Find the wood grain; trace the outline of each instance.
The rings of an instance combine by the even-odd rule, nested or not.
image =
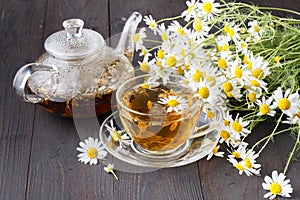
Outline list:
[[[40,199],[106,199],[110,200],[121,199],[139,199],[143,200],[152,199],[163,200],[167,199],[234,200],[262,199],[266,192],[261,186],[265,174],[269,175],[275,169],[282,171],[294,140],[283,135],[278,136],[274,143],[270,143],[260,156],[258,162],[262,164],[261,176],[248,177],[244,175],[240,176],[235,168],[223,158],[215,158],[209,161],[204,159],[186,166],[158,170],[146,173],[131,173],[116,171],[120,181],[115,180],[113,176],[106,173],[103,169],[104,163],[113,162],[111,158],[96,166],[85,165],[77,161],[77,153],[76,148],[81,139],[72,120],[57,117],[46,112],[39,107],[20,101],[13,92],[11,84],[15,73],[20,66],[33,61],[44,52],[43,45],[44,40],[52,33],[62,29],[61,22],[69,18],[82,18],[85,22],[85,26],[99,32],[106,38],[121,32],[126,18],[134,11],[138,11],[145,15],[151,15],[156,19],[178,15],[186,8],[185,1],[172,0],[158,1],[147,0],[143,1],[133,0],[128,1],[114,0],[41,0],[37,1],[27,0],[1,0],[0,5],[0,67],[1,71],[0,78],[0,199],[27,199],[31,200]],[[292,161],[287,174],[294,188],[293,199],[300,199],[300,161]],[[300,6],[297,0],[288,0],[284,1],[268,0],[263,1],[253,0],[252,2],[259,5],[281,7],[300,11]],[[272,131],[272,123],[264,123],[255,130],[246,142],[252,143]],[[97,134],[98,130],[86,121],[84,129],[89,133]],[[99,118],[100,124],[107,115]],[[242,2],[251,2],[246,0]]]

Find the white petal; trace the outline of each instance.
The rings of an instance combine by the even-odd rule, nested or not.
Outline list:
[[[269,183],[269,185],[273,183],[273,179],[272,181],[271,177],[267,176],[265,176],[264,180],[268,185]]]
[[[273,193],[269,192],[265,194],[264,197],[265,198],[267,198],[271,196],[272,194]]]
[[[262,183],[262,185],[263,189],[268,190],[270,190],[270,185],[265,183]]]
[[[85,152],[88,151],[80,147],[77,147],[76,150],[80,152]]]
[[[272,178],[274,182],[277,182],[278,174],[278,173],[275,169],[272,173]]]
[[[84,149],[88,150],[88,149],[87,145],[83,142],[80,142],[79,145]]]

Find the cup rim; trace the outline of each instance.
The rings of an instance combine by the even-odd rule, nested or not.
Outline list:
[[[118,98],[120,95],[120,91],[127,83],[139,78],[150,76],[152,76],[152,74],[142,74],[144,75],[139,75],[129,79],[122,83],[118,88],[116,92],[116,97],[117,105],[121,106],[122,108],[131,113],[142,116],[157,116],[157,117],[161,116],[165,116],[167,114],[159,114],[145,113],[139,112],[130,108],[123,104],[123,103],[120,98]],[[182,114],[182,115],[190,113],[191,111],[195,109],[196,106],[198,106],[198,101],[200,105],[201,110],[203,106],[203,102],[200,97],[192,106],[191,106],[183,111],[182,111],[178,114]],[[184,78],[184,77],[177,75],[171,75],[171,77],[173,77]],[[168,115],[176,115],[179,113],[168,113]]]

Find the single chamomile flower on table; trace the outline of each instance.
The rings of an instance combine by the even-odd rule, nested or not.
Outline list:
[[[98,163],[98,159],[103,159],[106,157],[107,153],[104,149],[104,148],[101,144],[101,143],[97,138],[95,139],[91,137],[90,136],[87,140],[86,138],[84,142],[80,142],[79,145],[81,147],[77,147],[77,149],[80,153],[81,152],[78,156],[78,161],[83,162],[85,164],[89,163],[91,165],[96,164]]]
[[[208,153],[207,160],[209,160],[213,157],[211,156],[224,157],[224,152],[219,152],[219,147],[221,146],[218,145],[217,144],[209,154]]]
[[[187,100],[181,97],[178,97],[174,95],[169,95],[171,96],[161,98],[156,102],[163,105],[166,105],[167,109],[167,113],[168,111],[169,113],[173,111],[176,112],[182,111],[187,108],[188,108]]]
[[[104,166],[104,170],[108,173],[114,174],[113,175],[118,181],[118,178],[114,171],[114,165],[112,164],[108,164],[105,168]]]
[[[125,130],[116,130],[116,127],[114,125],[113,120],[110,120],[110,126],[106,124],[105,125],[105,126],[109,132],[111,136],[114,141],[119,142],[119,143],[121,147],[128,146],[130,144],[131,140],[129,136],[125,133],[124,134]]]
[[[297,92],[292,94],[289,93],[291,93],[291,89],[287,89],[283,95],[282,87],[278,87],[273,93],[274,104],[273,102],[274,107],[278,107],[282,112],[291,117],[295,114],[297,113],[298,109],[299,94]]]
[[[275,170],[274,170],[271,177],[269,176],[265,176],[264,181],[266,182],[262,183],[262,187],[266,190],[269,190],[269,192],[264,195],[264,198],[274,199],[277,195],[279,195],[283,197],[291,197],[291,195],[289,194],[293,193],[293,189],[290,183],[290,179],[285,180],[286,176],[282,173],[278,174],[279,173]]]
[[[258,99],[257,100],[256,102],[259,108],[259,112],[258,115],[265,115],[274,116],[276,112],[275,113],[274,106],[271,106],[271,104],[273,100],[273,98],[271,97],[266,100],[265,95],[264,97],[263,95],[262,100]]]

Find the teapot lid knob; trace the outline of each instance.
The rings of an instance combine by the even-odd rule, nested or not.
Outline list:
[[[69,20],[65,20],[62,25],[65,29],[67,33],[67,38],[69,39],[75,37],[81,37],[82,35],[82,29],[84,24],[83,20],[79,19],[67,19]]]

